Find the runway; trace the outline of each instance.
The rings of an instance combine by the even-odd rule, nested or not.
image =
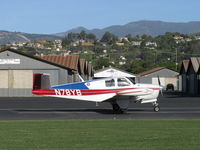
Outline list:
[[[20,98],[18,97],[14,98],[10,98],[0,97],[0,120],[57,120],[80,119],[200,119],[200,97],[189,97],[178,95],[165,95],[166,96],[159,98],[160,110],[159,112],[154,112],[152,104],[145,104],[131,103],[128,111],[124,114],[114,114],[111,105],[108,103],[98,103],[98,107],[97,104],[92,102],[86,102],[70,100],[56,98],[42,97],[38,97]]]

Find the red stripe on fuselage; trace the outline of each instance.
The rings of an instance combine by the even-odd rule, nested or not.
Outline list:
[[[118,89],[93,89],[95,90],[91,89],[87,90],[71,89],[47,89],[33,90],[32,93],[38,95],[57,95],[66,96],[64,95],[71,96],[84,96],[95,95],[106,94],[122,92],[127,90],[131,90],[138,89],[140,88],[122,88]],[[149,89],[156,90],[160,90],[160,88],[151,88]],[[133,93],[138,92],[142,92],[140,91],[136,91]],[[132,93],[131,91],[130,93]]]

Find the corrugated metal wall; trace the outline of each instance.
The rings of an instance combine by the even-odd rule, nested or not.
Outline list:
[[[32,83],[31,81],[33,80],[33,71],[31,70],[0,70],[0,95],[3,96],[26,96],[31,95]]]
[[[57,69],[53,70],[47,70],[43,69],[45,70],[33,70],[33,73],[44,73],[49,75],[50,77],[50,83],[51,87],[53,85],[58,85],[59,84],[58,73],[59,75],[59,70],[58,69],[56,70]]]
[[[46,73],[50,75],[50,77],[51,85],[55,85],[67,83],[71,82],[73,73],[69,70],[61,68],[58,67],[51,64],[45,63],[47,62],[40,61],[30,57],[27,57],[11,51],[5,51],[0,53],[0,60],[4,63],[0,63],[0,96],[3,97],[12,97],[16,96],[18,97],[29,96],[33,96],[32,94],[33,78],[33,73]],[[8,61],[13,59],[17,59],[18,63],[16,64],[7,62],[5,63],[2,61]]]
[[[163,69],[158,71],[157,71],[141,77],[139,77],[139,82],[142,83],[154,84],[158,84],[158,76],[159,76],[161,84],[162,85],[164,86],[164,91],[166,88],[167,84],[172,84],[174,85],[174,89],[177,90],[178,88],[178,77],[176,77],[177,75],[178,74],[174,71],[167,69]]]

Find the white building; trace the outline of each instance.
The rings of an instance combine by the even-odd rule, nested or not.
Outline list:
[[[144,45],[149,46],[157,47],[157,43],[155,42],[146,42],[147,43]]]
[[[138,74],[139,82],[142,83],[155,84],[159,84],[158,81],[158,77],[160,81],[160,83],[163,87],[164,90],[170,89],[168,88],[171,87],[171,90],[178,90],[178,77],[179,73],[170,69],[163,67],[156,67],[158,68],[153,68],[153,69],[142,72]]]
[[[132,41],[132,45],[136,46],[140,46],[142,42],[143,41]]]

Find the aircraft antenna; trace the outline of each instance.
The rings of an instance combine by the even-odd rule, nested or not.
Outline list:
[[[82,82],[84,82],[84,80],[78,73],[78,75]]]

